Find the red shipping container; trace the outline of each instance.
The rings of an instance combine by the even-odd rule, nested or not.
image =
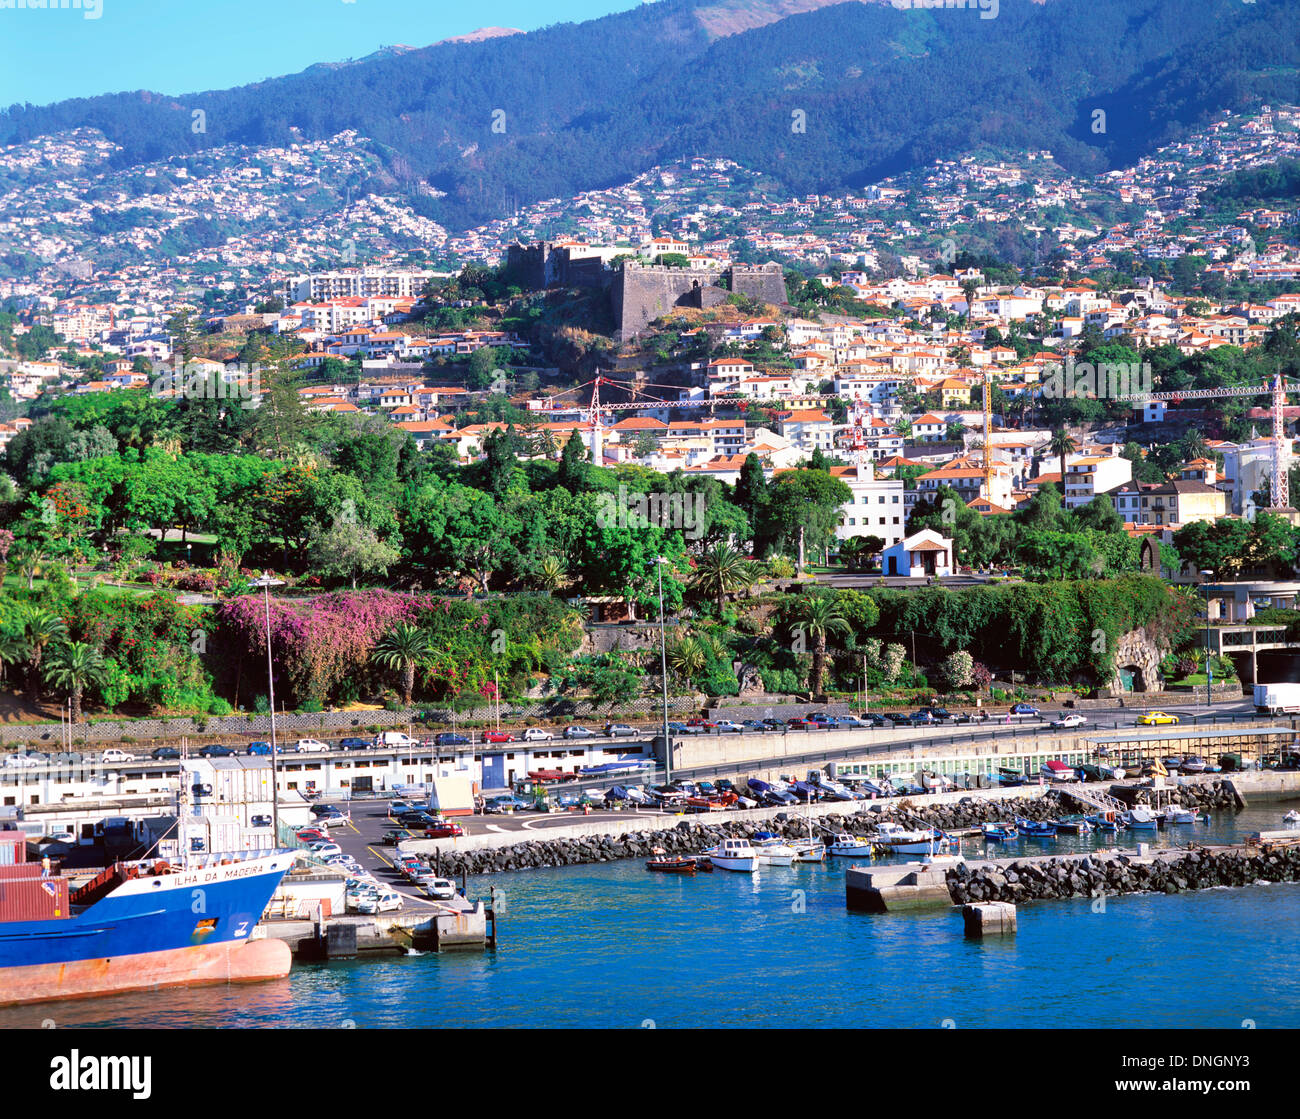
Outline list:
[[[40,878],[42,873],[42,865],[36,862],[0,866],[0,882],[21,879]]]
[[[39,879],[35,878],[0,882],[0,922],[50,920],[70,917],[68,882],[62,878]]]

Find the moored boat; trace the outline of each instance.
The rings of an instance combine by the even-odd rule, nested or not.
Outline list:
[[[1196,810],[1176,805],[1169,805],[1162,814],[1165,825],[1183,825],[1201,822],[1201,818]]]
[[[759,867],[759,855],[757,849],[752,846],[746,838],[725,838],[718,844],[704,852],[714,866],[720,869],[745,873],[755,873]]]
[[[1043,839],[1054,838],[1057,833],[1056,824],[1052,821],[1033,821],[1026,819],[1017,819],[1017,825],[1021,835],[1026,838]]]
[[[916,854],[921,855],[946,852],[952,843],[947,835],[935,829],[909,830],[894,822],[883,821],[877,825],[876,844],[895,854]]]
[[[646,861],[645,866],[647,870],[661,872],[693,875],[697,870],[697,860],[692,857],[681,857],[657,856]]]
[[[1017,838],[1019,834],[1018,830],[1014,824],[1004,823],[986,823],[980,826],[984,839],[988,841],[1009,841]]]
[[[831,843],[825,846],[827,853],[833,856],[858,857],[871,857],[874,849],[872,844],[858,837],[846,833],[842,833],[833,837]]]
[[[1088,817],[1083,815],[1072,815],[1058,819],[1055,823],[1056,831],[1061,834],[1089,834],[1094,830],[1093,825]]]
[[[1159,829],[1159,816],[1147,806],[1137,805],[1124,814],[1124,821],[1128,827],[1134,830],[1154,831]]]
[[[773,833],[760,832],[755,835],[753,844],[759,855],[760,866],[791,866],[795,860],[797,853],[795,848]]]
[[[1300,811],[1292,810],[1282,817],[1282,822],[1289,828],[1300,828]]]
[[[18,861],[0,868],[4,902],[0,907],[0,1006],[168,987],[283,978],[293,962],[289,946],[279,939],[255,938],[253,933],[275,891],[295,860],[292,852],[277,851],[262,855],[211,855],[178,867],[164,860],[117,862],[74,892],[60,873],[43,874],[41,865]],[[15,847],[20,861],[25,854],[25,835],[6,832]]]

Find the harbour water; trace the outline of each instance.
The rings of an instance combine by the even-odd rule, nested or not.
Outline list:
[[[287,980],[250,986],[150,993],[0,1010],[0,1026],[412,1028],[459,1027],[614,1028],[757,1027],[1072,1028],[1263,1028],[1300,1026],[1300,970],[1293,951],[1300,933],[1300,883],[1185,894],[1044,902],[1021,906],[1018,933],[1004,940],[968,941],[957,912],[877,916],[846,911],[843,870],[855,860],[836,859],[825,864],[765,869],[753,876],[720,872],[692,877],[649,874],[637,860],[470,879],[470,896],[497,889],[502,939],[496,952],[297,966]],[[968,859],[1135,844],[1139,838],[1159,846],[1232,841],[1250,831],[1274,828],[1292,804],[1276,803],[1165,832],[1002,845],[968,841],[963,847]]]

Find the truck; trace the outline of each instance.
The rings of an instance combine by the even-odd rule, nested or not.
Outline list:
[[[1300,683],[1271,683],[1269,684],[1256,684],[1254,688],[1254,705],[1258,711],[1273,715],[1285,712],[1300,712]]]
[[[447,817],[473,814],[475,792],[473,780],[467,776],[435,777],[431,782],[427,808],[434,814]]]

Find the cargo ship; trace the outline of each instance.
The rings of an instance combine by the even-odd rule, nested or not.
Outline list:
[[[278,884],[294,863],[294,853],[282,850],[249,857],[206,855],[176,865],[164,859],[115,863],[74,891],[66,878],[26,859],[26,837],[20,832],[0,832],[0,1006],[177,986],[265,980],[287,976],[291,965],[291,948],[281,940],[254,937],[254,931]]]

